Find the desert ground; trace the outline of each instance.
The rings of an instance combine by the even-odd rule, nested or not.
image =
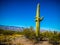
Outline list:
[[[16,38],[10,42],[12,42],[12,45],[18,45],[16,44],[21,45],[53,45],[51,44],[47,41],[41,41],[38,43],[34,43],[34,41],[30,41],[30,40],[23,36],[16,36],[18,37],[14,37]]]

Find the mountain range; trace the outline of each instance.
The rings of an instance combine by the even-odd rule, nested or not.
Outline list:
[[[26,27],[22,27],[12,26],[0,25],[0,29],[7,30],[19,31],[24,31],[22,30]],[[43,32],[48,30],[42,29],[41,28],[40,32]]]
[[[17,31],[21,31],[25,28],[23,27],[22,27],[10,26],[0,25],[0,29],[7,30],[12,30]]]

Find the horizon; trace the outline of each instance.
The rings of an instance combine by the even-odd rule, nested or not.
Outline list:
[[[56,30],[58,29],[48,28],[44,28],[42,27],[41,26],[40,31],[53,31],[51,32],[55,31],[60,32],[60,31]],[[28,27],[21,26],[17,26],[5,25],[0,25],[1,26],[6,26],[10,27],[8,26],[12,27],[16,27],[21,28],[21,27],[26,28],[30,28],[32,26]],[[35,30],[35,27],[32,28]]]
[[[53,32],[53,30],[60,31],[60,1],[58,0],[48,0],[50,1],[46,0],[28,0],[30,1],[26,0],[0,0],[0,8],[1,6],[0,11],[0,22],[1,20],[0,25],[14,26],[18,26],[19,27],[23,26],[24,27],[28,27],[33,26],[35,28],[36,27],[35,24],[35,20],[36,12],[37,4],[40,3],[40,15],[41,17],[44,16],[44,18],[40,24],[42,25],[40,25],[41,29],[49,29],[50,31],[50,28]]]

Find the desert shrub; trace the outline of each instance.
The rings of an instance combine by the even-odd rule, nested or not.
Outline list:
[[[54,31],[52,36],[49,38],[49,42],[53,44],[54,45],[58,45],[60,43],[59,40],[60,42],[60,37],[58,32]]]
[[[23,36],[24,34],[27,38],[32,39],[35,37],[35,33],[32,27],[28,28],[27,28],[23,30]]]

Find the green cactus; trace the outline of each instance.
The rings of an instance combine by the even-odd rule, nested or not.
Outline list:
[[[36,20],[36,37],[39,37],[40,31],[40,20],[41,22],[43,18],[44,17],[40,18],[40,6],[38,2],[37,9],[36,18],[35,22]]]

